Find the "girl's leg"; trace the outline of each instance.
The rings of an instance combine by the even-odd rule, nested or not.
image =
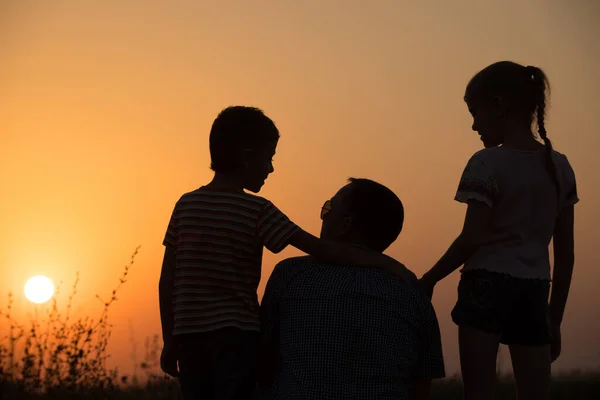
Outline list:
[[[492,400],[494,397],[496,381],[496,363],[500,339],[500,335],[488,333],[466,325],[459,325],[459,345],[461,369],[464,387],[465,400]]]
[[[548,319],[549,282],[530,280],[515,280],[514,292],[519,294],[518,306],[514,307],[502,342],[509,345],[517,392],[517,399],[522,400],[545,400],[549,398],[551,375],[550,341]]]
[[[547,400],[549,397],[551,378],[551,368],[550,349],[549,345],[542,345],[536,346],[511,344],[509,346],[515,379],[518,400]]]

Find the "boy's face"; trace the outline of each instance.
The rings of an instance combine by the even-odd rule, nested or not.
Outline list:
[[[259,145],[247,150],[244,155],[245,159],[244,180],[244,188],[254,193],[258,193],[261,189],[270,173],[274,172],[273,162],[273,158],[275,154],[277,145],[277,140]]]

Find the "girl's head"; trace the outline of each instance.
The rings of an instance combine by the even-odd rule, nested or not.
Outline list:
[[[540,68],[531,66],[526,67],[510,61],[501,61],[488,66],[474,76],[466,87],[465,100],[474,119],[473,130],[479,133],[485,147],[493,147],[503,144],[508,136],[516,133],[531,132],[532,122],[536,120],[539,136],[548,146],[550,143],[546,135],[544,121],[546,102],[546,92],[549,88],[547,77]]]

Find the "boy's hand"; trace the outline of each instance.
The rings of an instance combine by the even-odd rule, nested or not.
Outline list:
[[[164,345],[161,355],[160,362],[161,370],[166,374],[176,378],[179,374],[178,370],[177,359],[176,348],[173,342],[169,342]]]

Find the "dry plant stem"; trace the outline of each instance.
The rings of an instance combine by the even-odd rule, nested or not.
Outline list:
[[[50,307],[42,312],[36,307],[27,328],[13,318],[13,295],[9,293],[7,311],[0,310],[0,317],[8,323],[8,335],[0,340],[0,388],[8,384],[24,393],[85,393],[96,390],[113,390],[116,386],[117,371],[106,367],[108,357],[107,350],[112,328],[109,322],[109,308],[117,299],[117,294],[126,280],[139,250],[138,246],[125,267],[117,285],[108,301],[101,300],[103,305],[99,318],[84,317],[73,320],[71,314],[73,300],[76,294],[79,281],[79,274],[77,274],[63,315],[60,311],[55,296]],[[57,292],[61,290],[59,284]]]

